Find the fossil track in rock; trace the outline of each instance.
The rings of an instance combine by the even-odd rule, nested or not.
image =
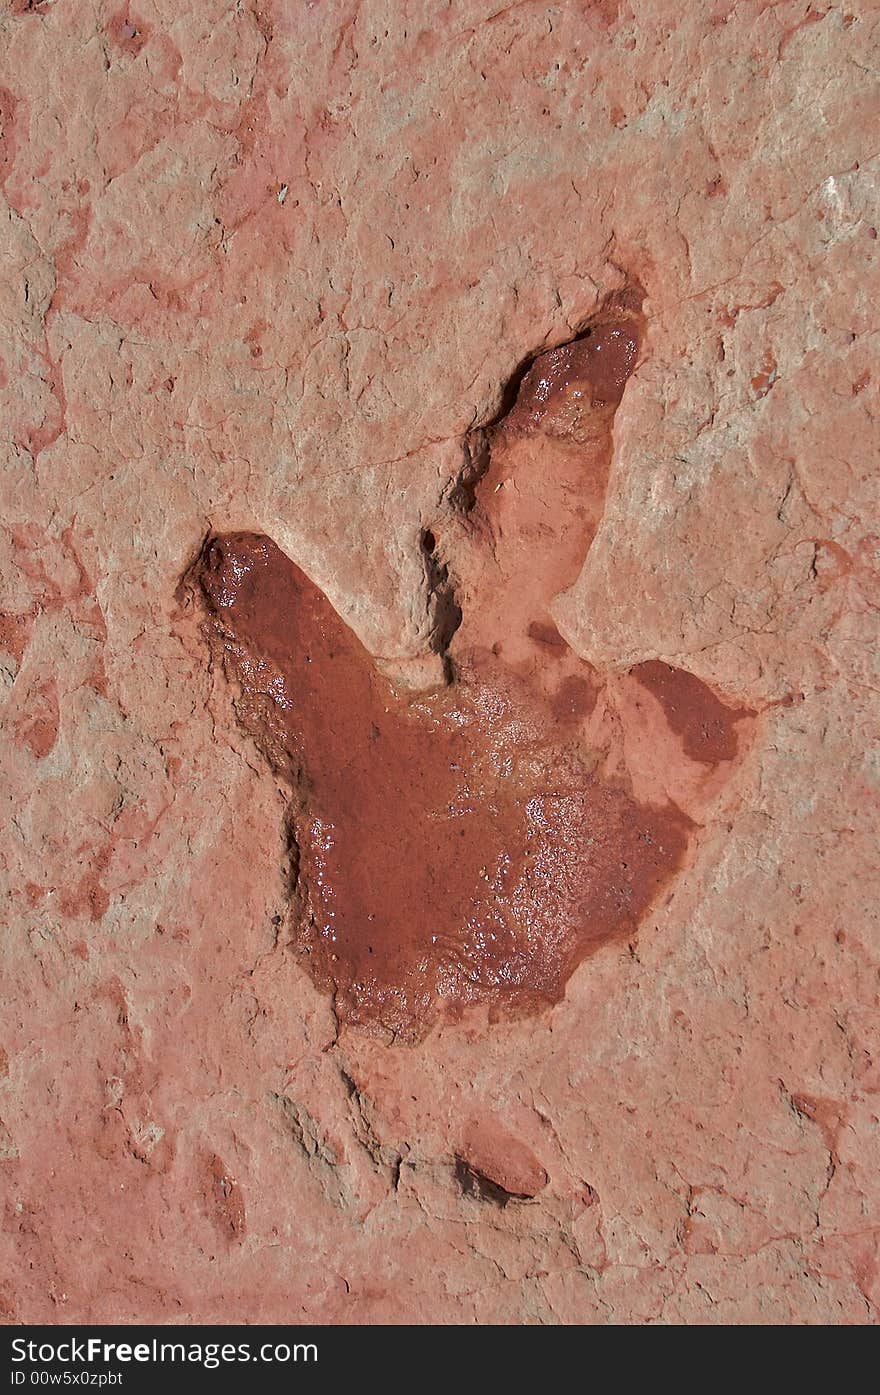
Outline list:
[[[433,643],[446,657],[450,682],[437,692],[397,692],[316,586],[265,535],[231,534],[210,538],[194,570],[211,643],[236,686],[236,717],[291,790],[290,824],[293,855],[290,943],[319,986],[333,993],[339,1021],[380,1028],[409,1041],[478,1003],[495,1015],[533,1011],[559,1000],[576,965],[605,942],[631,933],[680,867],[706,798],[717,793],[736,756],[747,713],[727,707],[695,677],[652,661],[622,676],[601,674],[571,649],[553,622],[553,600],[575,581],[601,519],[611,459],[613,418],[638,357],[642,329],[640,296],[631,292],[610,299],[574,341],[539,355],[522,374],[504,416],[481,434],[450,514],[422,536],[427,578],[435,593]]]

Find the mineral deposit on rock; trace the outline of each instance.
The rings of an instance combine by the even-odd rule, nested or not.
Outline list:
[[[5,1322],[876,1323],[880,1304],[880,1088],[876,845],[878,597],[876,3],[538,0],[192,0],[0,0],[0,490],[0,716],[4,828],[0,1006],[0,1315]]]

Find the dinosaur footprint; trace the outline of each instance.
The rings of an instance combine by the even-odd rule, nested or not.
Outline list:
[[[533,1011],[559,1000],[575,967],[613,937],[629,936],[682,864],[699,820],[728,777],[752,714],[725,706],[695,677],[655,661],[620,675],[599,673],[571,649],[553,622],[553,599],[576,580],[602,514],[611,458],[613,417],[638,356],[641,330],[640,297],[626,292],[610,299],[579,338],[534,360],[506,417],[474,443],[481,446],[444,524],[424,543],[436,578],[455,572],[455,597],[445,607],[449,685],[429,695],[397,693],[315,585],[265,535],[233,534],[212,538],[195,568],[210,642],[236,685],[236,717],[291,789],[291,944],[319,986],[333,993],[340,1021],[381,1028],[409,1041],[478,1003],[495,1015]]]

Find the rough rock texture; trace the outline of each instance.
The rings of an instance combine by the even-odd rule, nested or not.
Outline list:
[[[4,426],[0,529],[4,914],[0,1079],[0,1313],[18,1321],[875,1322],[880,1302],[876,817],[876,307],[877,303],[876,6],[870,3],[479,3],[107,3],[3,0],[0,6],[0,394]],[[587,562],[552,606],[554,626],[581,659],[620,680],[633,669],[652,741],[674,669],[706,684],[725,707],[756,713],[746,751],[704,812],[693,858],[634,939],[607,944],[574,971],[562,1002],[524,1021],[491,1023],[477,1010],[408,1047],[343,1024],[288,947],[287,794],[232,715],[226,678],[209,663],[186,577],[208,534],[265,533],[318,585],[396,685],[437,683],[437,602],[455,496],[473,487],[474,448],[532,357],[571,341],[607,298],[636,283],[644,290],[645,338],[614,423],[608,489]],[[687,720],[668,718],[669,741],[687,746]],[[669,798],[681,803],[679,767],[670,762]]]

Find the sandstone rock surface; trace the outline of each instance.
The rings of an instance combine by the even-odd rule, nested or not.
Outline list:
[[[0,6],[0,409],[3,426],[0,630],[4,894],[0,1039],[0,1315],[21,1322],[137,1321],[875,1323],[880,1303],[880,1093],[877,902],[877,325],[876,5],[714,0],[399,3],[377,0],[99,3],[3,0]],[[510,386],[635,285],[644,293],[640,352],[613,420],[607,478],[586,560],[551,603],[554,631],[619,694],[630,769],[645,771],[639,799],[668,798],[699,825],[690,858],[634,936],[605,943],[572,972],[562,1000],[524,1019],[494,1021],[479,1006],[408,1045],[341,1021],[289,948],[288,792],[233,715],[227,678],[208,658],[188,577],[208,535],[264,533],[320,588],[393,685],[421,692],[437,684],[438,585],[445,569],[464,601],[479,588],[455,527],[456,491],[468,490],[482,439],[511,407]],[[748,740],[712,787],[668,675],[684,672],[748,721]]]

